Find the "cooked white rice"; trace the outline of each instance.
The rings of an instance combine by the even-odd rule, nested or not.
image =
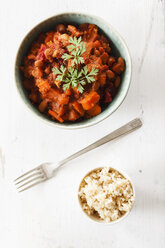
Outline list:
[[[127,179],[121,174],[116,170],[105,167],[97,170],[93,171],[84,178],[80,186],[79,191],[79,197],[83,210],[90,216],[94,216],[103,220],[107,222],[110,222],[118,219],[131,209],[134,201],[134,194],[132,186],[129,180]]]

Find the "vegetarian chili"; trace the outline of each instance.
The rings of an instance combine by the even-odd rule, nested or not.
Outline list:
[[[49,115],[52,119],[61,123],[66,122],[73,122],[77,120],[87,119],[97,115],[112,101],[117,93],[120,82],[120,77],[125,68],[125,64],[123,58],[119,57],[117,58],[113,56],[111,49],[109,40],[102,34],[99,33],[96,25],[84,23],[79,26],[78,28],[72,25],[66,25],[60,24],[55,27],[55,30],[40,34],[36,41],[33,44],[28,54],[24,59],[23,67],[21,66],[24,76],[23,84],[28,93],[31,102],[36,105],[39,111]]]

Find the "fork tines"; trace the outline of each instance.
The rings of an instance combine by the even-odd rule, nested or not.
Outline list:
[[[40,183],[46,180],[47,178],[47,177],[42,167],[40,166],[37,167],[25,173],[19,177],[14,180],[15,184],[16,185],[18,190],[20,191],[18,192],[21,192],[30,188],[35,185]]]

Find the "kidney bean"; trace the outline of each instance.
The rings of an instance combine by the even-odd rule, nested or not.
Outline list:
[[[106,72],[108,78],[111,79],[113,79],[115,75],[113,71],[109,70]]]
[[[100,86],[100,82],[99,81],[95,81],[92,86],[92,90],[97,91],[98,90]]]
[[[59,55],[59,51],[58,50],[54,50],[53,54],[52,55],[53,58],[57,57]]]
[[[122,70],[123,72],[125,68],[125,64],[123,58],[119,57],[118,59],[118,63],[119,63]]]
[[[35,93],[31,93],[29,96],[30,100],[34,103],[36,103],[38,99],[37,96],[37,94]]]
[[[32,76],[36,78],[38,78],[42,77],[43,73],[43,71],[38,67],[34,67],[33,71],[32,72]]]
[[[49,74],[51,70],[50,71],[50,66],[47,66],[44,71],[46,74]]]
[[[124,61],[122,58],[119,58],[117,63],[114,65],[113,64],[112,70],[118,74],[119,74],[124,71],[124,66],[125,68]]]
[[[42,67],[43,65],[43,61],[41,60],[36,60],[34,64],[36,67]]]
[[[32,81],[31,81],[27,79],[26,78],[23,82],[23,86],[24,86],[26,90],[31,90],[33,86]]]
[[[106,65],[101,66],[100,70],[103,71],[105,71],[109,69],[108,65],[104,64]]]
[[[100,53],[104,53],[105,51],[103,47],[99,47],[99,49]]]
[[[95,49],[94,53],[98,58],[100,55],[100,51],[96,49]]]
[[[109,57],[107,53],[105,51],[101,56],[101,57],[103,64],[106,64],[108,60],[108,56]]]
[[[47,48],[44,53],[45,53],[46,58],[47,58],[51,55],[52,55],[53,52],[51,48]]]
[[[57,24],[57,31],[59,31],[61,33],[65,33],[66,29],[64,25],[63,24],[59,24],[58,26]]]
[[[47,106],[47,100],[45,99],[39,104],[38,108],[40,112],[44,112]]]
[[[120,77],[118,75],[115,80],[115,86],[116,88],[119,87],[120,83]]]
[[[47,48],[44,53],[47,60],[49,60],[51,63],[53,61],[52,57],[53,53],[53,50],[51,48]]]
[[[116,59],[112,56],[110,56],[108,61],[108,65],[111,66],[114,64],[115,60]]]
[[[98,80],[101,86],[104,86],[106,83],[106,73],[104,72],[98,76]]]
[[[98,40],[97,39],[94,43],[94,47],[97,48],[99,48],[101,45],[100,41]]]

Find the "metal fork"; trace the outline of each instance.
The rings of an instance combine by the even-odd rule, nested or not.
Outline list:
[[[19,191],[20,192],[21,192],[30,188],[36,185],[53,177],[59,168],[68,162],[78,157],[83,154],[92,150],[116,138],[120,136],[131,132],[142,126],[142,121],[138,118],[135,119],[116,130],[100,139],[92,144],[61,161],[56,164],[55,168],[53,163],[44,163],[29,171],[14,180],[16,186]]]

